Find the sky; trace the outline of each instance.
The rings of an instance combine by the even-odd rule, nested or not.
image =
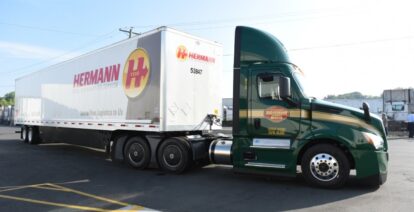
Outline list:
[[[19,77],[127,38],[127,34],[119,31],[119,27],[126,29],[133,26],[135,32],[145,32],[160,26],[168,26],[198,36],[221,43],[224,49],[224,62],[222,76],[223,97],[232,97],[232,75],[235,26],[240,25],[250,26],[269,32],[278,38],[285,45],[292,61],[304,71],[307,83],[307,94],[319,98],[332,94],[340,94],[357,91],[367,95],[379,96],[385,89],[414,87],[414,15],[413,10],[414,2],[401,0],[386,1],[372,0],[289,0],[268,0],[242,1],[228,0],[190,1],[178,0],[172,1],[82,0],[1,0],[0,5],[0,96],[14,90],[14,80]]]

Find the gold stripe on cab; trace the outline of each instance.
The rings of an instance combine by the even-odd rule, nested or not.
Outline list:
[[[312,119],[317,120],[328,121],[347,124],[350,125],[367,129],[376,133],[376,134],[380,134],[378,130],[373,127],[362,120],[356,118],[335,114],[333,114],[321,112],[313,112],[312,117]],[[255,118],[265,118],[264,113],[265,110],[261,109],[257,109],[255,110],[240,110],[239,113],[239,118],[248,118],[246,117]],[[309,118],[310,116],[310,112],[306,110],[294,109],[288,110],[289,112],[289,117],[294,118]]]
[[[336,122],[351,125],[358,127],[364,128],[374,132],[379,135],[380,135],[379,131],[364,121],[357,118],[350,117],[346,116],[321,112],[313,112],[312,115],[312,119],[315,119],[319,120]]]
[[[247,118],[248,116],[251,118],[265,118],[264,114],[265,110],[261,109],[256,109],[254,110],[240,110],[239,113],[239,118]],[[305,110],[295,109],[290,109],[292,110],[288,110],[289,114],[289,117],[296,118],[309,118],[309,111]]]

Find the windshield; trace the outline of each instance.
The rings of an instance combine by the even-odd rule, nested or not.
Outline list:
[[[307,87],[307,82],[303,71],[298,67],[294,65],[293,68],[294,66],[293,76],[299,87],[301,91],[305,98],[308,98],[308,95],[306,94],[308,86]]]

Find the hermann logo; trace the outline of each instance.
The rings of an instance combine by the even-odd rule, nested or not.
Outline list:
[[[188,53],[186,47],[184,45],[180,45],[180,47],[179,45],[176,51],[176,56],[179,60],[183,61],[187,59],[188,55]]]
[[[176,50],[176,56],[179,61],[186,61],[187,59],[192,60],[199,61],[197,62],[215,63],[215,58],[213,57],[202,54],[201,54],[188,50],[187,49],[184,45],[179,45]]]
[[[125,64],[123,71],[123,80],[122,78],[123,88],[125,93],[129,98],[133,98],[137,97],[142,93],[146,86],[148,82],[150,74],[150,61],[149,56],[145,49],[141,48],[138,48],[131,53],[128,58]]]

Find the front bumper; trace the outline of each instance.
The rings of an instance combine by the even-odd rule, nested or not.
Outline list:
[[[382,151],[383,150],[378,151],[366,150],[358,150],[353,152],[353,154],[355,161],[355,166],[356,170],[357,178],[362,180],[363,179],[368,181],[370,183],[380,185],[384,183],[387,179],[388,167],[388,163],[389,157],[388,152]]]
[[[359,181],[364,184],[366,185],[379,186],[386,182],[387,178],[387,173],[383,174],[373,175],[368,177],[360,178]]]

